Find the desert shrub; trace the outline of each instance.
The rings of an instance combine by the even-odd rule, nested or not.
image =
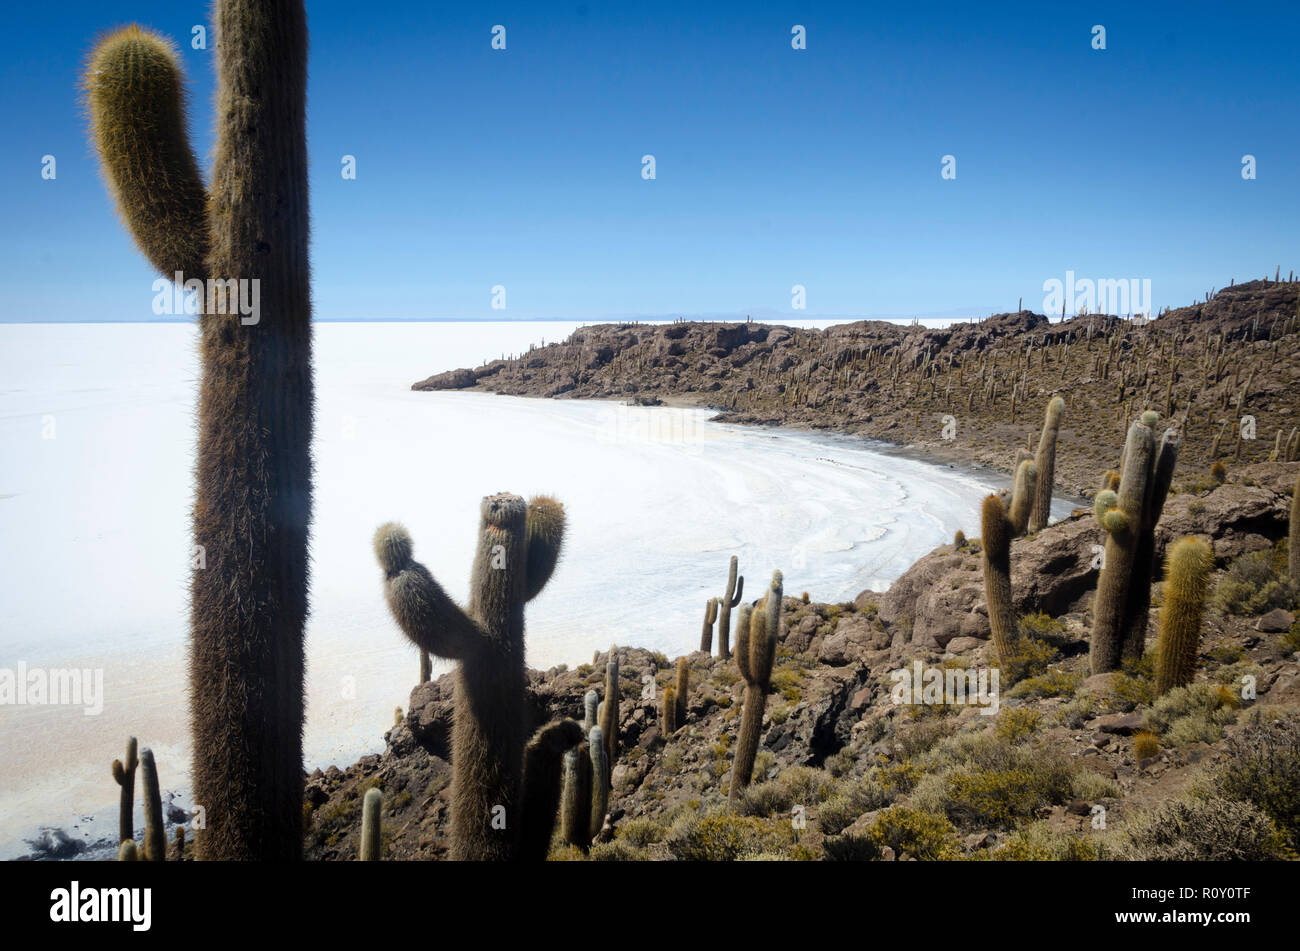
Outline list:
[[[900,795],[910,792],[920,779],[923,771],[915,761],[907,760],[874,768],[868,776],[892,799]]]
[[[641,849],[622,838],[616,838],[608,842],[601,842],[592,846],[588,857],[593,861],[650,861],[650,856]]]
[[[1056,713],[1057,720],[1062,724],[1072,729],[1081,729],[1087,721],[1093,717],[1096,705],[1096,698],[1085,692],[1059,707]]]
[[[1019,617],[1018,626],[1019,633],[1023,637],[1032,638],[1058,648],[1071,641],[1064,623],[1043,612],[1037,612]]]
[[[879,858],[880,849],[874,840],[866,836],[839,835],[823,840],[823,847],[827,861],[871,861]]]
[[[1000,713],[994,731],[996,736],[1011,743],[1017,743],[1033,735],[1041,722],[1041,714],[1034,710],[1026,707],[1017,707],[1008,709]]]
[[[866,812],[882,808],[890,803],[889,797],[885,790],[869,779],[856,782],[841,783],[835,794],[821,804],[818,815],[819,826],[824,835],[836,835]]]
[[[640,848],[663,841],[669,831],[660,823],[647,817],[640,817],[621,820],[616,827],[616,838],[621,839],[634,846]]]
[[[1235,704],[1215,686],[1203,683],[1195,683],[1168,691],[1154,703],[1146,718],[1148,730],[1163,736],[1173,746],[1180,746],[1199,741],[1213,743],[1222,738],[1224,725],[1234,722],[1236,718]]]
[[[793,705],[798,703],[801,696],[802,678],[798,672],[788,667],[781,667],[772,673],[770,682],[772,689],[782,697],[787,704]]]
[[[1071,789],[1073,797],[1090,802],[1106,798],[1116,798],[1121,794],[1114,781],[1088,768],[1081,768],[1074,772],[1071,779]]]
[[[1080,673],[1068,672],[1054,667],[1050,667],[1041,674],[1023,679],[1015,684],[1006,695],[1010,698],[1037,698],[1057,696],[1072,696],[1085,677]]]
[[[1251,718],[1242,734],[1231,739],[1227,746],[1227,764],[1215,774],[1215,787],[1222,794],[1252,803],[1272,819],[1294,850],[1300,851],[1300,713],[1290,711],[1279,717],[1263,716]]]
[[[920,860],[938,860],[959,858],[961,851],[955,829],[945,817],[910,808],[892,807],[882,812],[868,831],[868,838],[880,849],[889,846],[899,857],[905,852]]]
[[[784,819],[770,820],[724,813],[716,813],[708,816],[687,819],[675,825],[667,840],[669,851],[680,861],[734,861],[746,855],[780,851],[794,843],[794,834],[790,822]]]
[[[1193,792],[1168,801],[1130,820],[1118,831],[1113,844],[1118,859],[1138,861],[1203,861],[1284,859],[1291,857],[1285,838],[1266,814],[1249,802],[1227,798],[1212,798]]]
[[[1148,731],[1141,731],[1134,735],[1132,745],[1134,755],[1139,762],[1155,757],[1160,752],[1161,746],[1159,739],[1152,733]]]
[[[1233,561],[1211,595],[1212,604],[1226,614],[1253,616],[1281,607],[1289,607],[1295,601],[1295,590],[1288,580],[1279,576],[1275,568],[1274,554],[1270,549],[1245,554]]]
[[[894,742],[900,756],[905,759],[916,756],[927,751],[943,739],[952,734],[955,726],[953,721],[942,718],[932,718],[901,724],[895,733]]]
[[[946,816],[958,825],[971,826],[990,825],[1009,826],[1031,817],[1040,807],[1067,802],[1074,789],[1074,778],[1081,768],[1057,751],[1016,745],[990,731],[986,731],[939,751],[936,760],[940,767],[925,777],[917,786],[911,801],[917,806]]]
[[[808,767],[795,766],[780,774],[776,779],[748,786],[744,791],[739,805],[743,814],[753,816],[770,816],[780,813],[786,813],[795,805],[809,805],[819,803],[830,795],[833,783],[830,776],[825,771]]]
[[[1026,824],[1015,830],[1004,843],[995,848],[989,857],[996,861],[1085,861],[1096,860],[1102,857],[1102,850],[1097,840],[1091,837],[1053,828],[1046,820]]]
[[[1059,651],[1049,643],[1032,636],[1022,636],[1017,643],[1015,651],[1008,657],[991,660],[991,663],[999,668],[1001,681],[1005,685],[1012,685],[1029,678],[1035,677],[1045,672],[1050,664],[1059,659]]]

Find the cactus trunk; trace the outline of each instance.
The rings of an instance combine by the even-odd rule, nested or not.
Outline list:
[[[149,861],[165,861],[166,843],[160,792],[155,761],[151,749],[140,750],[139,760],[141,771],[143,804],[145,821],[144,858]]]
[[[730,643],[730,611],[739,604],[743,591],[743,576],[738,576],[738,556],[732,556],[729,563],[728,580],[724,595],[720,600],[718,611],[718,633],[719,657],[725,660],[731,656]]]
[[[1005,660],[1014,654],[1018,637],[1013,608],[1010,575],[1010,556],[1011,528],[1003,503],[997,495],[989,495],[984,500],[981,511],[981,546],[984,583],[989,620],[994,642],[999,658]]]
[[[359,861],[376,861],[380,860],[382,821],[381,816],[383,801],[383,793],[377,788],[370,788],[363,798],[362,825],[359,848]]]
[[[740,727],[736,743],[729,793],[729,801],[735,804],[752,779],[778,636],[782,604],[783,579],[779,570],[773,576],[764,606],[750,613],[742,611],[742,619],[748,614],[746,628],[738,628],[736,657],[737,665],[746,684]]]
[[[1048,405],[1035,459],[1037,478],[1032,509],[1028,522],[1028,531],[1035,532],[1042,530],[1048,523],[1050,515],[1057,444],[1061,420],[1065,405],[1062,397],[1054,397]]]

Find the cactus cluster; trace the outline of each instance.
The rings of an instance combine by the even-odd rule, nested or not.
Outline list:
[[[775,656],[782,610],[783,578],[780,571],[775,571],[764,605],[752,610],[742,610],[737,630],[736,663],[745,684],[741,722],[734,755],[729,794],[730,802],[735,803],[750,783],[757,752],[772,669]]]
[[[1161,695],[1176,687],[1190,684],[1194,677],[1196,659],[1199,649],[1203,613],[1209,577],[1214,565],[1213,553],[1209,543],[1193,537],[1184,537],[1173,545],[1167,558],[1163,604],[1160,609],[1159,637],[1156,670],[1156,696]]]
[[[1093,610],[1093,630],[1090,652],[1091,671],[1095,674],[1117,670],[1122,660],[1139,658],[1144,649],[1155,560],[1155,528],[1164,507],[1177,459],[1180,438],[1175,430],[1166,430],[1157,450],[1154,429],[1160,417],[1149,410],[1130,426],[1125,446],[1118,491],[1107,489],[1097,494],[1094,507],[1096,517],[1106,536],[1102,565]]]
[[[109,33],[96,44],[84,73],[84,92],[92,139],[110,195],[140,251],[164,277],[204,282],[199,321],[200,383],[193,544],[202,557],[191,576],[190,644],[191,726],[195,799],[206,806],[208,821],[196,844],[200,859],[284,860],[302,857],[303,630],[307,609],[313,403],[306,126],[307,30],[303,0],[219,0],[216,4],[217,126],[211,185],[205,185],[187,133],[184,82],[175,45],[157,34],[132,25]],[[230,306],[226,299],[240,286],[257,289],[256,314]]]
[[[565,754],[563,789],[560,809],[562,838],[565,843],[586,852],[603,826],[608,804],[609,778],[608,760],[605,755],[603,732],[599,726],[594,726],[587,732],[587,739]]]
[[[387,603],[400,628],[419,649],[458,662],[452,742],[451,857],[456,860],[543,859],[546,854],[558,804],[562,753],[582,741],[582,729],[571,720],[556,721],[542,728],[526,746],[524,606],[544,589],[560,556],[565,524],[563,506],[553,498],[537,497],[526,504],[518,495],[498,494],[484,498],[467,610],[455,605],[424,565],[414,561],[411,537],[404,527],[391,522],[377,529],[373,547],[383,571]]]

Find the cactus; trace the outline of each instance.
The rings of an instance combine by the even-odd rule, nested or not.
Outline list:
[[[425,683],[431,680],[432,669],[431,656],[427,651],[419,650],[419,683]]]
[[[373,549],[385,574],[384,587],[389,609],[404,634],[420,649],[458,662],[452,741],[452,760],[450,854],[454,860],[506,860],[528,853],[536,841],[525,824],[530,815],[520,789],[542,796],[552,771],[558,788],[559,752],[553,765],[545,757],[568,735],[575,745],[582,736],[576,722],[570,732],[553,724],[540,731],[526,751],[524,608],[543,588],[553,572],[560,553],[565,523],[563,507],[553,499],[539,496],[527,504],[518,495],[500,494],[483,498],[468,610],[463,610],[450,599],[424,565],[413,560],[413,545],[407,529],[392,522],[378,528]],[[544,771],[533,783],[530,768]],[[546,835],[555,820],[552,812]]]
[[[1213,551],[1205,541],[1192,537],[1184,537],[1172,546],[1167,560],[1164,599],[1160,612],[1159,639],[1156,675],[1156,696],[1161,695],[1178,686],[1184,686],[1193,682],[1201,632],[1202,618],[1209,576],[1214,564]]]
[[[677,712],[677,701],[676,690],[671,686],[666,686],[662,692],[661,709],[662,730],[666,740],[678,729]]]
[[[129,737],[127,742],[126,761],[114,760],[111,767],[113,776],[120,788],[119,825],[119,842],[134,838],[133,819],[135,774],[138,763],[137,750],[138,746],[136,737]]]
[[[120,842],[118,856],[118,861],[138,861],[139,858],[137,845],[133,839],[127,839]]]
[[[690,687],[690,670],[688,660],[684,657],[680,657],[677,664],[675,694],[676,698],[676,720],[679,725],[685,725],[687,717],[688,702]]]
[[[1210,471],[1211,478],[1214,483],[1221,486],[1226,481],[1227,469],[1225,465],[1220,461],[1216,460],[1212,465]]]
[[[604,824],[608,806],[609,791],[612,785],[610,777],[611,770],[605,747],[602,727],[594,726],[588,732],[588,748],[592,765],[592,786],[590,819],[591,825],[589,838],[594,839],[600,832]]]
[[[308,241],[308,188],[305,132],[306,24],[303,0],[218,0],[215,11],[217,78],[217,133],[211,186],[204,186],[186,131],[183,79],[173,44],[134,25],[106,35],[95,47],[83,76],[90,132],[109,191],[138,248],[164,277],[207,282],[199,324],[200,379],[193,543],[200,556],[191,577],[190,638],[191,729],[195,800],[204,804],[209,819],[197,842],[198,858],[284,860],[302,857],[303,630],[307,607],[313,399]],[[245,317],[225,302],[237,285],[254,289],[258,308]]]
[[[1065,406],[1064,399],[1058,396],[1049,401],[1035,459],[1037,481],[1027,530],[1034,532],[1042,530],[1048,523],[1050,517],[1057,442],[1061,420]]]
[[[967,543],[967,538],[962,530],[959,529],[954,533],[953,546],[955,550],[960,550],[964,549]]]
[[[599,700],[599,695],[594,689],[588,690],[584,696],[584,722],[583,726],[584,732],[588,732],[597,724],[597,711]]]
[[[619,663],[615,647],[611,646],[606,667],[605,698],[600,709],[600,725],[604,739],[606,758],[611,772],[618,753],[619,708],[621,697],[619,678]]]
[[[363,801],[361,838],[358,857],[360,861],[376,861],[380,859],[381,842],[383,794],[379,789],[373,787],[366,791]]]
[[[715,597],[706,600],[706,608],[701,637],[700,650],[706,653],[712,653],[713,625],[717,618],[720,599]]]
[[[1289,513],[1288,546],[1288,571],[1290,580],[1296,585],[1300,585],[1300,469],[1298,471]]]
[[[750,784],[760,738],[762,722],[776,648],[782,608],[783,580],[781,572],[775,571],[764,605],[749,614],[747,627],[738,627],[736,655],[737,667],[746,683],[740,729],[737,739],[728,799],[734,804],[738,801],[744,788]]]
[[[141,770],[142,792],[145,822],[144,851],[144,859],[150,861],[165,861],[166,841],[160,792],[155,760],[151,750],[147,748],[139,752],[139,763]]]
[[[999,657],[1005,660],[1015,653],[1018,636],[1013,608],[1010,575],[1010,549],[1012,529],[1001,498],[991,493],[983,502],[981,512],[981,557],[987,606],[994,643]]]
[[[1031,511],[1035,501],[1038,472],[1035,462],[1031,460],[1025,460],[1020,463],[1016,471],[1011,504],[1007,517],[1012,536],[1017,537],[1025,534],[1029,525]]]
[[[183,861],[186,840],[185,827],[182,825],[175,826],[174,853],[173,861]]]
[[[728,580],[724,595],[719,602],[718,627],[719,657],[725,660],[731,656],[730,645],[730,613],[740,602],[743,591],[744,577],[738,575],[738,556],[732,556],[729,563]]]
[[[593,765],[589,747],[585,741],[565,753],[563,791],[560,810],[563,841],[585,852],[589,849],[591,840],[593,776]]]
[[[1159,417],[1150,410],[1130,426],[1125,446],[1119,491],[1106,490],[1096,495],[1094,512],[1106,535],[1102,568],[1093,607],[1093,632],[1090,653],[1091,669],[1094,674],[1117,670],[1123,657],[1140,656],[1144,642],[1154,553],[1154,529],[1167,495],[1178,450],[1178,434],[1167,430],[1157,456],[1153,428]],[[1135,581],[1134,596],[1129,593]]]
[[[582,728],[573,720],[566,719],[553,721],[537,731],[525,749],[525,764],[522,794],[523,799],[522,820],[518,858],[527,861],[543,861],[547,857],[561,797],[562,759],[564,753],[582,741]]]

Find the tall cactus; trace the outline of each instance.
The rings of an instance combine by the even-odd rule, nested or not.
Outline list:
[[[543,803],[554,771],[558,799],[559,752],[553,765],[545,758],[567,739],[569,747],[581,740],[581,729],[573,721],[571,731],[553,724],[538,732],[539,746],[530,745],[525,765],[526,705],[524,608],[544,587],[556,567],[562,544],[565,521],[563,507],[553,499],[539,496],[527,504],[517,495],[499,494],[483,498],[477,551],[472,569],[470,598],[467,611],[454,604],[424,565],[413,560],[410,533],[394,522],[379,527],[373,540],[376,556],[383,569],[387,605],[400,628],[418,648],[458,662],[452,742],[451,857],[456,860],[505,860],[533,854],[536,837],[525,840],[528,811],[520,792],[529,795],[535,785]],[[528,770],[543,770],[535,780]]]
[[[731,656],[730,643],[730,613],[740,602],[743,593],[744,577],[738,575],[738,556],[730,557],[727,585],[724,594],[719,603],[718,626],[719,657],[725,660]]]
[[[1132,579],[1129,596],[1126,600],[1123,620],[1124,632],[1122,655],[1124,659],[1138,660],[1144,652],[1151,602],[1151,588],[1156,579],[1157,566],[1155,528],[1161,516],[1171,485],[1180,447],[1180,436],[1176,430],[1170,429],[1163,434],[1148,477],[1134,558]]]
[[[621,692],[619,680],[619,663],[615,647],[611,646],[606,666],[605,697],[600,708],[600,725],[604,740],[606,756],[611,772],[618,753],[619,710],[621,699]]]
[[[1160,611],[1160,628],[1156,675],[1156,696],[1161,695],[1176,687],[1189,684],[1194,680],[1196,658],[1198,654],[1203,613],[1209,578],[1214,562],[1212,550],[1206,542],[1193,537],[1184,537],[1172,546],[1167,560],[1164,599]]]
[[[678,727],[678,716],[677,697],[675,688],[669,684],[662,692],[661,707],[661,716],[662,728],[665,739],[669,739]]]
[[[553,721],[537,731],[525,749],[525,772],[523,788],[522,826],[518,858],[528,861],[543,861],[547,857],[561,797],[562,759],[565,752],[582,741],[582,728],[573,720],[566,719]]]
[[[113,776],[120,788],[119,823],[119,842],[134,838],[133,819],[135,774],[138,763],[138,746],[136,737],[129,737],[127,742],[126,761],[114,760],[111,768]]]
[[[740,727],[733,764],[728,800],[735,804],[750,782],[756,757],[779,631],[783,591],[783,578],[780,571],[775,571],[764,606],[756,609],[748,617],[748,626],[737,630],[736,663],[746,684]]]
[[[1288,571],[1290,579],[1294,584],[1300,586],[1300,470],[1298,470],[1291,503],[1289,517],[1288,548]]]
[[[687,717],[688,701],[690,689],[690,670],[688,660],[684,657],[680,657],[677,662],[675,691],[676,699],[676,718],[679,725],[685,725]]]
[[[597,714],[599,699],[598,693],[594,690],[588,690],[584,696],[584,721],[583,726],[584,732],[589,733],[593,726],[597,725]]]
[[[1138,560],[1138,550],[1150,482],[1155,464],[1154,413],[1145,413],[1130,426],[1124,450],[1119,491],[1104,490],[1098,493],[1094,501],[1095,515],[1106,536],[1101,572],[1093,605],[1093,631],[1090,648],[1090,664],[1093,675],[1118,669],[1125,650],[1125,621],[1130,586]]]
[[[600,726],[593,726],[588,732],[588,745],[592,766],[592,786],[590,819],[591,823],[590,838],[594,839],[599,835],[604,823],[608,807],[611,765],[606,753],[603,732]]]
[[[195,800],[205,807],[208,823],[196,842],[199,859],[301,859],[302,827],[303,632],[307,606],[313,400],[305,93],[307,73],[307,33],[303,0],[218,0],[215,7],[217,136],[211,186],[204,186],[186,130],[183,82],[175,46],[157,34],[132,26],[110,33],[95,46],[83,79],[92,136],[110,194],[140,250],[164,277],[206,282],[199,323],[200,381],[190,618],[191,729]],[[226,302],[239,286],[247,291],[248,314]]]
[[[584,742],[566,752],[564,756],[564,784],[560,810],[562,835],[564,842],[586,852],[591,842],[593,774],[593,766],[589,746]]]
[[[1032,507],[1035,503],[1038,478],[1038,470],[1035,462],[1031,459],[1026,459],[1019,464],[1015,474],[1012,498],[1007,517],[1013,538],[1024,535],[1028,529]]]
[[[701,652],[711,653],[713,638],[713,625],[718,616],[720,599],[715,597],[706,600],[706,609],[702,629],[700,648]]]
[[[165,861],[167,845],[163,821],[163,815],[157,770],[152,751],[147,748],[139,752],[139,762],[141,770],[142,792],[145,822],[144,851],[144,858],[149,861]]]
[[[376,861],[380,859],[381,845],[383,793],[378,789],[373,787],[367,790],[363,799],[362,818],[362,826],[358,857],[360,861]]]
[[[1057,444],[1060,425],[1065,406],[1063,398],[1056,396],[1048,404],[1035,460],[1037,471],[1037,484],[1028,525],[1029,531],[1038,532],[1047,526],[1050,516]]]
[[[1015,653],[1018,637],[1012,602],[1012,592],[1010,576],[1010,552],[1012,528],[1002,501],[996,494],[985,497],[981,511],[981,558],[987,606],[994,643],[999,657],[1005,660]]]

